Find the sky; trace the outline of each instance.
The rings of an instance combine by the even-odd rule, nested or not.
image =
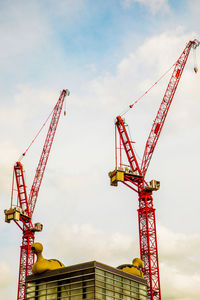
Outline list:
[[[70,89],[70,96],[66,98],[67,116],[61,116],[35,209],[33,222],[41,222],[44,226],[43,232],[36,234],[35,240],[44,244],[44,257],[60,259],[66,266],[92,260],[96,260],[114,267],[131,262],[134,257],[139,257],[138,227],[137,214],[138,205],[137,194],[121,184],[117,187],[110,187],[108,173],[115,168],[114,143],[114,126],[115,118],[124,111],[168,70],[176,62],[189,40],[200,39],[199,24],[200,2],[196,0],[103,0],[52,0],[46,1],[0,0],[0,35],[1,39],[0,60],[0,123],[1,127],[0,188],[1,223],[0,228],[0,299],[16,299],[18,275],[19,256],[22,234],[14,223],[4,223],[4,210],[10,207],[13,166],[31,142],[57,101],[62,90]],[[198,300],[200,293],[200,238],[199,215],[200,205],[198,193],[200,161],[199,157],[200,139],[200,104],[199,99],[200,73],[194,74],[194,63],[200,64],[200,48],[195,53],[192,49],[147,173],[147,180],[156,179],[161,181],[161,189],[153,195],[156,214],[162,300]],[[124,116],[129,128],[139,158],[143,156],[144,146],[171,75],[169,74],[163,79]],[[29,192],[48,128],[47,126],[22,160],[25,169],[27,189]]]

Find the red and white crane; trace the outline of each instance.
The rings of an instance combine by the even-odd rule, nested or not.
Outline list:
[[[196,49],[200,44],[198,40],[193,41],[189,41],[181,55],[175,64],[172,75],[159,108],[148,138],[146,144],[141,165],[138,163],[134,149],[126,128],[127,125],[121,116],[117,116],[115,124],[116,128],[115,134],[116,168],[114,171],[109,173],[111,184],[112,185],[117,187],[119,180],[138,194],[139,203],[138,216],[139,228],[140,256],[144,263],[144,275],[147,280],[148,286],[148,298],[152,300],[160,300],[161,296],[158,255],[155,212],[153,201],[152,192],[158,190],[160,186],[160,182],[153,179],[150,183],[146,183],[145,176],[163,126],[169,109],[186,63],[191,49],[192,48]],[[127,166],[124,165],[122,161],[122,150],[125,151],[128,162]],[[129,106],[132,108],[133,104]]]
[[[5,210],[5,221],[9,223],[12,219],[18,226],[22,232],[22,243],[20,251],[20,259],[19,272],[18,289],[17,300],[24,300],[25,298],[26,277],[32,273],[32,266],[34,262],[34,255],[31,250],[31,246],[34,242],[35,232],[38,232],[42,230],[42,224],[38,223],[33,225],[32,218],[38,195],[50,152],[59,120],[60,116],[62,110],[65,97],[69,95],[69,90],[63,90],[52,112],[52,116],[50,124],[44,145],[42,151],[40,159],[38,164],[33,182],[30,192],[29,196],[27,196],[26,183],[25,184],[23,165],[18,161],[14,166],[13,187],[12,189],[11,206],[9,210]],[[14,177],[16,182],[17,190],[17,202],[15,205],[13,202]]]

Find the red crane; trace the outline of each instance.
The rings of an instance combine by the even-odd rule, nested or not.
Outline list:
[[[121,116],[117,116],[115,124],[115,133],[116,169],[112,172],[109,173],[112,186],[117,186],[119,181],[138,193],[139,203],[138,216],[139,228],[140,256],[144,263],[144,275],[147,280],[148,286],[148,298],[152,300],[160,300],[161,298],[159,268],[156,227],[155,210],[153,204],[152,192],[158,190],[160,186],[160,181],[153,180],[148,184],[145,179],[146,173],[152,156],[165,121],[167,114],[175,93],[189,54],[192,47],[195,49],[200,45],[199,41],[195,40],[193,41],[189,41],[181,55],[175,64],[173,72],[165,93],[158,111],[148,138],[146,144],[141,165],[138,163],[132,143],[126,129],[127,124]],[[128,160],[128,164],[126,167],[122,162],[122,150],[124,149]],[[118,164],[118,152],[119,154],[119,167]],[[131,108],[134,105],[130,105]]]
[[[24,172],[22,164],[18,161],[14,166],[14,170],[13,179],[15,178],[17,189],[17,203],[15,206],[13,203],[13,190],[12,193],[11,202],[11,206],[9,210],[5,210],[5,221],[9,223],[12,219],[22,231],[22,243],[20,253],[19,278],[18,283],[18,291],[17,300],[25,300],[25,295],[26,277],[31,274],[32,270],[32,266],[34,262],[34,255],[31,250],[31,246],[34,242],[35,232],[41,231],[43,226],[39,222],[33,225],[32,221],[32,217],[40,188],[46,166],[57,127],[62,109],[65,97],[69,95],[69,90],[63,90],[53,110],[50,124],[39,162],[36,171],[32,186],[30,192],[29,196],[27,196],[26,186],[24,176]],[[14,179],[13,182],[13,186],[12,191],[14,188]]]

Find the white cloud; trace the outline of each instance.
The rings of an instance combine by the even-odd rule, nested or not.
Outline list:
[[[200,234],[194,234],[176,233],[163,226],[160,224],[158,224],[158,239],[160,266],[160,270],[162,293],[165,299],[182,300],[186,300],[193,299],[198,300],[200,292],[200,276],[199,272],[200,264],[200,257],[199,253],[200,245]]]
[[[60,95],[60,91],[42,88],[35,89],[29,84],[20,84],[16,86],[16,90],[13,96],[12,101],[12,106],[10,102],[4,104],[1,109],[0,114],[0,123],[5,129],[6,137],[8,140],[11,136],[13,139],[13,129],[20,135],[22,141],[24,131],[35,121],[35,127],[32,134],[36,134],[42,124],[46,119],[52,110],[58,99]],[[37,125],[37,119],[41,119],[40,120]],[[29,138],[31,133],[29,130]],[[24,144],[26,145],[28,141]],[[32,135],[30,139],[33,137]]]
[[[3,261],[0,261],[0,268],[1,272],[0,277],[0,298],[2,299],[11,300],[15,298],[16,298],[16,292],[17,294],[16,287],[16,275],[15,270],[12,270],[10,265]]]
[[[80,170],[76,170],[72,173],[70,170],[69,174],[63,174],[60,179],[59,173],[57,179],[59,188],[64,192],[69,191],[70,189],[71,192],[75,191],[80,190],[81,194],[84,190],[86,191],[93,186],[97,187],[100,181],[101,180],[97,170],[94,169],[91,173],[87,170],[83,170],[83,172],[80,172]],[[73,169],[73,162],[69,162],[68,167],[70,164],[70,168]],[[55,176],[55,172],[51,175]],[[55,181],[55,179],[53,180],[51,181]],[[92,172],[92,177],[91,175]]]
[[[185,262],[188,262],[183,259],[182,261],[183,267],[184,265],[184,270],[177,268],[175,263],[173,266],[168,264],[169,263],[164,263],[160,265],[162,294],[166,300],[170,299],[175,300],[190,300],[192,299],[197,300],[199,299],[200,291],[200,276],[198,271],[196,270],[197,266],[193,265],[193,273],[188,273],[187,266],[185,266]]]
[[[96,260],[105,263],[109,263],[114,266],[125,263],[131,263],[132,259],[137,255],[136,249],[137,245],[136,241],[131,237],[127,235],[123,235],[119,233],[107,234],[101,230],[97,229],[92,226],[88,224],[79,225],[77,224],[71,227],[66,224],[61,224],[54,227],[50,234],[51,234],[48,239],[48,245],[52,254],[53,253],[60,255],[65,259],[64,263],[66,264],[77,263],[87,261]],[[59,248],[58,245],[62,240],[62,248]]]
[[[11,2],[6,5],[1,7],[2,11],[1,26],[0,32],[1,36],[1,54],[0,58],[2,63],[6,63],[7,67],[12,58],[16,59],[17,57],[19,60],[19,55],[30,53],[40,44],[45,43],[50,32],[46,22],[45,23],[45,18],[42,18],[41,13],[38,6],[36,2],[18,1],[20,2]]]
[[[32,140],[47,118],[49,114],[52,110],[58,99],[60,94],[59,91],[52,91],[49,89],[34,89],[29,85],[19,85],[14,96],[13,95],[12,107],[10,103],[3,105],[0,111],[0,125],[4,129],[1,134],[1,152],[4,159],[0,161],[3,166],[10,166],[18,159],[21,154]]]
[[[160,236],[159,241],[159,247],[162,259],[166,261],[169,259],[169,263],[175,263],[175,264],[179,263],[179,260],[183,260],[184,258],[189,257],[188,258],[197,256],[199,255],[200,243],[200,235],[198,234],[190,234],[177,233],[173,232],[166,228],[160,225],[158,227],[158,235]],[[170,241],[170,243],[166,243],[166,241]]]
[[[140,96],[166,72],[176,61],[182,52],[186,44],[195,34],[191,33],[185,34],[183,28],[179,27],[172,32],[165,32],[159,35],[148,38],[144,42],[139,48],[133,51],[126,57],[122,59],[117,66],[115,74],[107,73],[103,76],[96,78],[89,83],[87,87],[88,92],[86,98],[87,104],[90,98],[91,105],[96,98],[96,104],[101,105],[106,110],[112,111],[113,115],[122,112]],[[184,121],[188,120],[188,112],[190,115],[190,119],[192,119],[190,111],[192,109],[191,100],[196,107],[200,108],[197,99],[197,93],[199,77],[194,75],[192,58],[189,57],[188,63],[189,67],[185,69],[179,85],[182,87],[181,102],[179,105],[176,113],[174,121],[177,124],[184,126]],[[143,118],[142,123],[145,124],[147,119],[147,114],[154,116],[163,96],[172,72],[172,69],[167,76],[139,102],[136,120]],[[190,102],[187,100],[190,96]],[[193,55],[192,50],[190,56]],[[199,120],[196,116],[195,120]]]
[[[33,51],[38,50],[40,46],[45,47],[50,40],[55,29],[52,18],[67,16],[64,21],[72,21],[75,15],[78,15],[79,11],[83,9],[85,4],[83,0],[77,0],[75,3],[73,0],[45,1],[42,3],[39,1],[29,2],[22,0],[20,1],[8,1],[6,5],[0,4],[2,16],[0,22],[1,26],[0,30],[1,38],[1,54],[0,58],[3,60],[11,58],[11,56],[25,55],[29,54]],[[9,59],[5,61],[8,63]],[[60,19],[59,26],[61,23]]]
[[[0,177],[0,184],[1,192],[5,192],[10,190],[11,188],[12,168],[12,163],[16,158],[18,154],[14,144],[9,141],[3,140],[5,141],[0,142],[1,154],[4,158],[4,159],[0,161],[0,166],[1,170]]]
[[[80,13],[80,11],[84,9],[85,5],[85,4],[84,0],[75,0],[77,1],[71,0],[58,0],[60,1],[55,0],[52,0],[48,1],[48,4],[53,13],[57,15],[65,16],[67,15],[68,20],[72,20],[76,14]]]
[[[192,1],[188,0],[188,3],[189,7],[194,14],[197,15],[200,13],[200,4],[199,0],[194,0]]]
[[[6,263],[2,261],[0,261],[0,267],[1,271],[0,278],[0,289],[3,289],[7,287],[13,280],[13,276],[10,266]]]
[[[123,0],[122,2],[123,6],[127,8],[131,6],[132,4],[137,3],[141,5],[145,6],[149,9],[152,14],[157,14],[155,13],[161,12],[168,13],[170,10],[169,3],[168,5],[168,0],[134,0]]]

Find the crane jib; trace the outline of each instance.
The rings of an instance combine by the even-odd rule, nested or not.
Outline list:
[[[175,65],[172,75],[166,90],[162,101],[158,111],[151,130],[148,138],[146,144],[143,156],[141,167],[142,174],[144,177],[146,173],[154,150],[156,146],[159,137],[165,121],[169,108],[173,99],[179,82],[185,66],[192,46],[195,50],[199,45],[199,41],[195,40],[188,42],[188,43],[185,48]]]

